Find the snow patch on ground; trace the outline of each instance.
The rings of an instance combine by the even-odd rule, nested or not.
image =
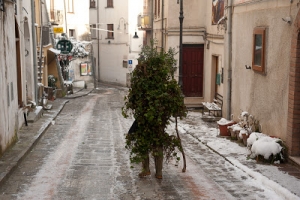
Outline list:
[[[189,112],[186,119],[179,120],[178,129],[181,133],[189,134],[199,141],[220,154],[234,166],[246,173],[251,177],[257,181],[263,186],[271,190],[276,192],[276,195],[267,191],[265,192],[268,199],[299,199],[300,193],[299,189],[300,187],[300,181],[294,177],[280,170],[276,167],[271,165],[263,165],[257,164],[255,160],[249,159],[251,151],[246,147],[223,137],[219,137],[219,130],[216,128],[210,128],[201,121],[201,113],[197,112]],[[276,141],[279,139],[271,138],[275,145],[264,149],[265,141],[271,139],[263,139],[261,143],[254,144],[259,140],[256,138],[262,138],[266,135],[260,133],[250,134],[249,144],[254,145],[255,153],[262,153],[266,156],[270,152],[275,153],[282,149]],[[230,121],[223,119],[218,122],[222,124],[230,122]],[[194,121],[193,125],[188,125],[186,121]],[[272,180],[271,180],[267,177],[272,177]],[[246,181],[251,181],[251,179],[247,179]],[[184,133],[180,131],[184,129]],[[248,165],[252,168],[247,167]]]

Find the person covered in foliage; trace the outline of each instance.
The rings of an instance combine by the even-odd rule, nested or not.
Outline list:
[[[182,150],[180,139],[174,135],[170,134],[165,131],[171,117],[186,117],[186,109],[180,87],[174,77],[175,68],[176,62],[174,58],[175,52],[173,48],[166,52],[158,52],[154,47],[144,46],[140,55],[139,62],[132,74],[131,81],[131,87],[127,96],[125,96],[125,104],[121,112],[126,119],[129,115],[130,110],[135,118],[134,130],[129,131],[130,133],[126,135],[126,148],[131,151],[130,158],[131,162],[136,163],[142,162],[142,172],[138,175],[143,176],[150,175],[149,160],[149,153],[154,157],[156,172],[155,176],[160,179],[162,178],[163,158],[168,159],[176,155],[176,149]]]

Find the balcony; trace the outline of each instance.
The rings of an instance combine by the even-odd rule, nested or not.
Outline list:
[[[151,22],[152,20],[150,15],[148,14],[144,14],[142,15],[138,15],[138,24],[139,30],[152,30]]]
[[[63,23],[63,15],[64,17],[63,12],[63,10],[50,10],[50,22],[53,24],[62,25]]]

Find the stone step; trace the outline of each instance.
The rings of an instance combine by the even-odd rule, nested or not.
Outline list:
[[[33,123],[37,121],[43,114],[43,107],[41,106],[37,106],[31,113],[30,111],[27,117],[27,122],[29,123]]]

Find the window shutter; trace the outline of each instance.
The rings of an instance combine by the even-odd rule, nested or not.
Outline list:
[[[43,31],[42,36],[42,44],[44,45],[48,45],[50,42],[49,36],[50,38],[49,31],[49,27],[43,27],[42,30]]]
[[[96,8],[96,4],[95,0],[90,0],[90,8]]]
[[[107,0],[107,7],[113,7],[113,0]]]
[[[113,24],[107,24],[107,30],[108,30],[107,34],[107,38],[112,39],[114,38],[114,32],[113,34],[114,27],[113,29]]]

